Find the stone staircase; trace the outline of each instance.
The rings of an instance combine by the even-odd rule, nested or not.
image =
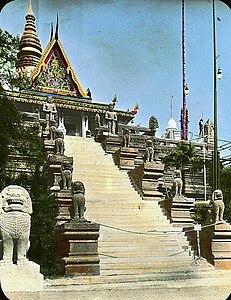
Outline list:
[[[195,265],[193,262],[193,254],[187,241],[180,228],[176,228],[172,226],[162,212],[157,201],[143,201],[133,188],[126,172],[120,171],[115,165],[112,156],[104,152],[100,144],[96,143],[91,139],[86,139],[77,137],[65,136],[65,155],[74,157],[74,162],[73,181],[79,180],[84,183],[86,190],[86,205],[87,209],[85,215],[88,220],[101,224],[99,243],[100,265],[100,274],[103,276],[114,276],[112,275],[134,277],[154,274],[158,275],[169,274],[191,274],[195,275]],[[214,269],[205,262],[200,264],[200,271]]]

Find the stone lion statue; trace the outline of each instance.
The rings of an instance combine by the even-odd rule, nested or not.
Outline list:
[[[144,157],[144,161],[147,162],[153,162],[154,160],[155,153],[152,140],[147,140],[146,143],[146,147]]]
[[[29,194],[23,187],[15,185],[10,185],[2,190],[0,194],[0,229],[2,237],[3,247],[3,255],[2,259],[1,264],[6,265],[15,263],[19,265],[24,265],[28,261],[26,255],[30,245],[29,240],[31,219],[30,215],[32,214],[32,204],[31,199]]]
[[[86,209],[85,206],[85,189],[84,184],[80,181],[74,181],[72,185],[72,203],[73,215],[73,219],[83,219],[84,221],[84,213]]]
[[[62,183],[63,187],[62,185],[63,190],[71,190],[72,186],[72,166],[70,162],[68,161],[64,161],[62,164],[62,172],[61,170]]]
[[[64,143],[64,135],[62,131],[57,129],[55,132],[55,153],[57,154],[64,155],[65,148]]]
[[[175,189],[175,196],[182,196],[182,190],[183,184],[181,172],[180,170],[175,170],[174,173],[173,185]]]
[[[223,219],[224,211],[225,207],[223,199],[223,192],[220,190],[218,189],[214,191],[212,195],[212,201],[214,206],[215,212],[215,218],[216,216],[215,222],[223,221]]]

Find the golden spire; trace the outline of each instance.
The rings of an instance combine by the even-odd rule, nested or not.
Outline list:
[[[28,13],[26,14],[30,15],[33,15],[33,12],[31,0],[29,0],[28,9]]]
[[[18,71],[23,70],[30,74],[32,70],[36,67],[42,54],[42,51],[41,44],[36,31],[35,21],[35,17],[33,14],[31,0],[29,0],[28,11],[28,12],[25,18],[26,20],[25,29],[20,41],[19,50],[17,57],[18,57],[18,63],[17,65]]]

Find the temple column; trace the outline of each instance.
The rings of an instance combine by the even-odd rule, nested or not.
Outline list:
[[[82,121],[82,137],[86,137],[86,133],[88,129],[89,124],[88,119],[88,115],[84,113],[82,115],[81,113]]]

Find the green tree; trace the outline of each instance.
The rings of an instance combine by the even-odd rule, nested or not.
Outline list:
[[[220,186],[223,193],[224,200],[225,204],[225,218],[230,224],[231,222],[231,183],[230,185],[231,179],[231,167],[225,167],[221,170],[220,179]]]
[[[190,143],[189,145],[181,141],[181,142],[178,143],[177,147],[173,149],[170,153],[163,158],[163,163],[165,164],[165,168],[167,168],[171,166],[176,168],[177,169],[181,170],[183,183],[183,189],[184,191],[185,181],[185,172],[190,169],[191,173],[193,174],[198,171],[202,169],[203,163],[203,158],[196,154],[196,152],[195,147]]]
[[[13,36],[9,33],[0,29],[0,114],[1,112],[0,124],[0,190],[10,184],[15,184],[20,185],[30,190],[32,200],[33,208],[31,232],[31,247],[28,254],[30,259],[40,264],[43,274],[47,275],[56,274],[57,270],[55,262],[55,226],[57,213],[57,209],[55,199],[48,194],[46,182],[46,177],[42,171],[42,167],[46,158],[45,150],[39,136],[39,129],[37,125],[31,126],[25,126],[25,117],[17,109],[15,105],[7,96],[6,89],[28,89],[30,81],[21,76],[17,76],[16,70],[17,54],[19,47],[19,38]],[[30,174],[25,173],[9,172],[9,168],[12,153],[23,157],[25,162],[29,162],[32,173]]]
[[[28,76],[24,73],[18,74],[16,70],[17,66],[17,54],[19,50],[19,36],[15,37],[8,32],[0,29],[0,84],[2,88],[0,92],[2,92],[2,89],[19,90],[27,88],[31,85],[31,81]]]

